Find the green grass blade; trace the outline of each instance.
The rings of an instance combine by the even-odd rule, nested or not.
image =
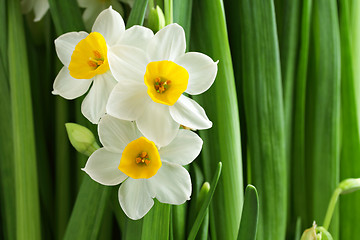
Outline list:
[[[77,197],[76,202],[69,221],[65,234],[64,240],[70,240],[75,239],[79,240],[98,239],[98,236],[102,220],[110,192],[111,188],[99,184],[92,180],[89,176],[84,177],[84,178]]]
[[[245,190],[244,203],[239,231],[238,238],[236,239],[240,240],[244,239],[249,240],[255,240],[256,238],[256,234],[258,221],[259,211],[259,203],[257,191],[255,187],[251,185],[248,185]]]
[[[183,27],[185,32],[186,40],[186,44],[187,50],[189,47],[189,43],[191,31],[191,20],[192,10],[193,0],[173,0],[174,9],[173,7],[174,14],[173,19],[174,17],[174,22],[177,23]]]
[[[341,0],[339,2],[340,14],[339,12],[340,22],[341,52],[341,135],[342,133],[341,140],[340,178],[343,179],[360,176],[360,150],[359,121],[357,113],[356,91],[353,67],[353,45],[351,45],[350,11],[349,1]],[[350,239],[354,236],[360,236],[360,230],[357,226],[357,223],[360,222],[360,193],[358,192],[342,197],[340,203],[340,239]]]
[[[243,89],[249,151],[250,155],[252,184],[256,186],[259,194],[260,204],[259,223],[257,239],[285,239],[287,203],[287,182],[286,176],[287,164],[285,156],[285,141],[283,105],[283,96],[281,83],[280,62],[275,17],[274,6],[272,0],[242,0],[240,6],[240,24],[242,31],[242,53]]]
[[[219,180],[222,170],[222,163],[220,162],[219,161],[217,169],[214,175],[210,184],[210,190],[207,195],[203,202],[203,203],[199,210],[196,218],[193,225],[188,237],[188,240],[194,240],[199,230],[204,218],[207,214],[207,210],[212,199]]]
[[[0,197],[3,232],[3,239],[15,239],[16,228],[15,221],[15,211],[16,213],[14,198],[15,200],[14,167],[13,138],[12,119],[11,102],[9,85],[8,82],[8,77],[4,68],[3,59],[0,55],[0,110],[2,114],[0,114],[0,178],[1,188]],[[0,46],[1,51],[5,51],[2,47]],[[0,24],[5,24],[8,22],[6,21]]]
[[[144,240],[153,240],[151,239],[165,240],[169,239],[170,221],[170,205],[168,204],[161,203],[158,201],[154,199],[154,205],[150,211],[146,214],[143,220],[142,236],[141,239]]]
[[[18,1],[8,1],[8,48],[9,74],[11,94],[12,117],[14,148],[15,187],[16,221],[16,229],[17,239],[41,239],[40,223],[39,198],[36,163],[35,141],[31,100],[31,95],[26,45],[22,15],[21,17],[20,5]]]
[[[207,1],[194,1],[193,6],[192,23],[190,49],[202,52],[210,56],[214,61],[219,60],[217,77],[212,87],[205,93],[194,97],[204,108],[210,120],[213,121],[213,127],[205,131],[200,131],[200,135],[204,142],[202,153],[202,162],[206,180],[210,178],[215,170],[217,163],[220,159],[223,163],[223,173],[219,182],[219,187],[214,197],[210,207],[210,226],[212,239],[234,239],[237,235],[238,228],[240,221],[241,211],[243,199],[243,183],[241,150],[240,127],[235,82],[227,34],[227,30],[223,5],[222,0],[209,0]]]
[[[309,220],[308,215],[308,211],[304,209],[309,209],[308,194],[306,185],[307,179],[307,174],[305,156],[305,114],[306,92],[306,85],[308,69],[308,62],[310,33],[310,29],[312,6],[312,0],[305,0],[303,3],[301,21],[300,44],[295,86],[294,97],[294,108],[293,127],[292,161],[290,162],[291,166],[292,182],[292,202],[294,214],[293,219],[300,218],[300,220],[307,228],[312,222],[305,222]],[[300,229],[301,233],[305,229]]]
[[[341,66],[340,57],[340,41],[337,11],[337,0],[316,0],[314,4],[312,19],[312,32],[311,45],[309,59],[309,70],[307,86],[306,113],[306,121],[305,142],[307,178],[310,180],[310,184],[305,187],[311,191],[307,198],[310,203],[311,216],[304,222],[304,226],[309,226],[313,220],[320,222],[324,218],[329,200],[339,181],[339,150],[340,110],[340,72]],[[337,240],[338,233],[338,213],[336,211],[333,217],[330,231]]]
[[[136,0],[132,9],[128,20],[126,24],[126,27],[129,28],[133,26],[134,25],[142,25],[144,21],[145,15],[146,10],[148,3],[149,0]]]

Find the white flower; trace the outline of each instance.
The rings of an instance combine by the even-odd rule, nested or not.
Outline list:
[[[153,197],[164,203],[179,205],[190,199],[191,191],[191,181],[190,176],[186,169],[181,166],[189,164],[197,157],[201,150],[202,146],[202,141],[194,132],[187,130],[179,130],[175,138],[169,145],[159,148],[151,141],[142,136],[136,127],[135,123],[114,118],[106,114],[100,121],[98,127],[100,140],[104,147],[97,150],[89,157],[84,170],[92,179],[101,184],[110,186],[117,185],[123,182],[120,187],[118,196],[121,207],[129,218],[136,220],[141,218],[150,210],[154,203]]]
[[[34,10],[35,17],[34,21],[36,22],[41,20],[48,10],[49,9],[49,5],[48,0],[22,0],[21,2],[21,6],[23,13],[27,13],[31,11],[32,10]]]
[[[82,17],[85,24],[86,29],[90,29],[96,18],[99,14],[102,11],[110,6],[112,6],[115,11],[119,12],[122,16],[124,11],[124,10],[121,4],[118,0],[78,0],[78,3],[80,7],[85,8]],[[132,6],[133,1],[128,2],[130,1],[121,0],[121,2],[125,2],[129,4]]]
[[[184,31],[178,24],[171,24],[160,30],[150,41],[145,51],[128,46],[113,46],[109,64],[115,78],[119,81],[110,96],[107,107],[107,113],[120,119],[136,121],[138,127],[145,136],[161,146],[167,145],[175,137],[180,124],[193,129],[206,129],[211,127],[212,123],[207,117],[202,107],[194,101],[181,93],[185,92],[194,95],[201,94],[211,86],[215,79],[217,71],[217,63],[204,54],[193,52],[185,53],[186,44]]]
[[[53,94],[62,96],[67,99],[74,99],[86,93],[92,83],[92,87],[82,103],[81,110],[84,116],[93,123],[98,123],[99,119],[104,115],[108,98],[111,91],[117,82],[109,69],[108,58],[109,48],[116,44],[128,44],[134,47],[145,47],[147,40],[153,36],[152,31],[143,27],[135,26],[125,31],[124,22],[120,14],[110,8],[100,13],[93,26],[90,34],[83,32],[72,32],[64,34],[55,40],[56,51],[59,58],[64,65],[57,76],[53,85],[54,89]]]

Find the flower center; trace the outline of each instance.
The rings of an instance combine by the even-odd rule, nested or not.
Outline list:
[[[155,80],[154,86],[157,93],[162,93],[166,91],[169,87],[171,82],[170,80],[163,79],[159,77],[158,76]]]
[[[171,61],[165,61],[161,61],[151,62],[147,65],[146,72],[144,76],[144,82],[148,88],[147,92],[153,101],[159,103],[171,106],[178,100],[181,95],[187,88],[188,83],[189,75],[186,69],[179,65]]]
[[[159,153],[157,148],[153,142],[149,140],[144,137],[141,137],[133,141],[128,144],[123,151],[118,169],[128,176],[135,179],[146,178],[150,178],[155,175],[162,165]]]
[[[69,66],[70,75],[77,79],[89,79],[93,77],[98,74],[102,74],[109,70],[109,65],[107,59],[107,46],[104,37],[100,33],[96,32],[92,32],[84,39],[79,42],[75,47],[75,49],[71,57],[71,60]]]

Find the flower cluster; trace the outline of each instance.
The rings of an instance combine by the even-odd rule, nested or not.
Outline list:
[[[189,173],[183,166],[192,162],[200,153],[203,141],[191,130],[180,129],[181,125],[194,129],[207,129],[213,126],[202,107],[183,93],[194,95],[204,93],[213,83],[217,73],[217,63],[204,54],[193,52],[185,53],[186,44],[184,30],[178,24],[169,24],[154,35],[152,31],[142,26],[135,26],[126,30],[122,17],[110,7],[99,14],[89,34],[85,32],[73,32],[65,34],[55,40],[56,50],[59,58],[64,65],[55,80],[53,94],[59,95],[67,99],[74,99],[88,92],[82,103],[81,110],[84,116],[93,123],[98,125],[99,138],[103,146],[90,156],[83,170],[94,180],[104,185],[117,185],[122,183],[119,189],[119,202],[126,215],[132,219],[142,218],[151,208],[154,203],[153,198],[167,204],[181,204],[190,199],[191,191],[191,181]]]

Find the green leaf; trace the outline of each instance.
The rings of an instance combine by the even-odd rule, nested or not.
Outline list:
[[[200,131],[200,135],[204,142],[202,153],[202,165],[206,179],[211,178],[212,174],[215,170],[217,162],[221,160],[224,166],[222,176],[219,182],[219,187],[210,206],[210,227],[212,239],[232,239],[236,238],[240,221],[243,198],[243,183],[241,146],[239,114],[234,76],[227,34],[227,29],[223,7],[223,2],[220,0],[210,0],[206,1],[194,1],[193,5],[192,22],[190,49],[193,51],[199,51],[208,55],[214,60],[219,60],[217,77],[214,83],[210,89],[201,95],[193,97],[205,110],[209,118],[213,123],[212,129]]]
[[[9,75],[11,94],[12,118],[12,126],[17,126],[13,128],[14,152],[15,186],[16,224],[16,238],[20,240],[23,239],[41,239],[40,226],[39,194],[38,187],[36,163],[36,157],[31,95],[25,36],[19,1],[8,1],[8,47]]]
[[[65,233],[64,240],[70,240],[74,239],[81,240],[98,239],[98,236],[104,213],[105,208],[108,203],[108,197],[109,197],[111,188],[106,186],[101,185],[97,183],[89,177],[85,175],[81,186]]]
[[[250,240],[255,240],[256,238],[256,234],[258,221],[259,211],[259,203],[257,191],[255,187],[249,184],[246,188],[245,192],[244,203],[241,220],[238,237],[237,239],[239,240],[243,239]]]
[[[222,163],[220,162],[219,161],[217,169],[214,175],[210,184],[210,190],[207,195],[203,202],[203,203],[199,210],[196,218],[188,237],[188,240],[194,240],[199,230],[203,220],[206,215],[207,211],[208,208],[213,196],[222,171]]]
[[[189,48],[189,44],[191,29],[191,20],[192,10],[193,0],[173,0],[174,9],[173,7],[174,14],[173,19],[175,23],[177,23],[182,26],[185,32],[186,40],[186,45],[187,49]]]
[[[300,44],[297,71],[294,91],[294,107],[292,148],[291,173],[293,177],[293,183],[291,188],[293,199],[294,213],[295,217],[300,217],[302,224],[312,220],[308,216],[308,211],[304,209],[309,209],[308,194],[306,183],[307,175],[310,170],[306,168],[305,153],[305,116],[306,94],[306,85],[308,69],[308,62],[310,34],[310,28],[312,8],[312,0],[305,0],[303,3],[301,21]]]
[[[251,183],[256,185],[259,194],[260,204],[259,223],[257,239],[285,239],[287,204],[287,160],[286,162],[283,102],[283,97],[281,81],[280,62],[275,15],[273,1],[269,0],[240,0],[240,19],[242,54],[242,65],[243,89],[249,151],[251,164]]]
[[[339,153],[340,140],[339,136],[340,130],[340,71],[341,67],[340,54],[340,40],[336,0],[319,0],[314,1],[311,44],[308,64],[309,68],[307,79],[306,105],[305,158],[306,159],[307,183],[306,187],[309,192],[307,199],[310,203],[310,217],[304,222],[321,221],[325,215],[328,202],[339,181]],[[330,230],[337,240],[338,230],[338,211],[335,211]]]
[[[360,31],[354,27],[352,30],[350,23],[350,6],[349,1],[342,0],[338,1],[340,10],[339,14],[340,20],[341,54],[341,144],[340,167],[340,179],[356,177],[360,177],[360,148],[359,121],[357,101],[359,98],[355,83],[355,73],[353,68],[358,69],[354,64],[356,58],[355,47],[352,41],[351,34],[355,34]],[[340,239],[350,239],[354,236],[360,236],[360,230],[357,226],[360,221],[360,193],[358,192],[347,196],[342,196],[340,203]],[[342,195],[346,187],[347,190],[354,190],[354,184],[359,187],[359,180],[351,179],[340,182],[340,186],[343,190]]]
[[[144,21],[145,15],[146,10],[148,3],[149,0],[136,0],[132,9],[128,20],[126,24],[126,27],[129,28],[135,25],[142,25]]]
[[[168,204],[161,203],[155,199],[154,200],[154,205],[150,211],[146,214],[143,220],[142,236],[141,239],[144,240],[158,239],[159,240],[165,240],[169,239],[170,221],[170,205]]]

